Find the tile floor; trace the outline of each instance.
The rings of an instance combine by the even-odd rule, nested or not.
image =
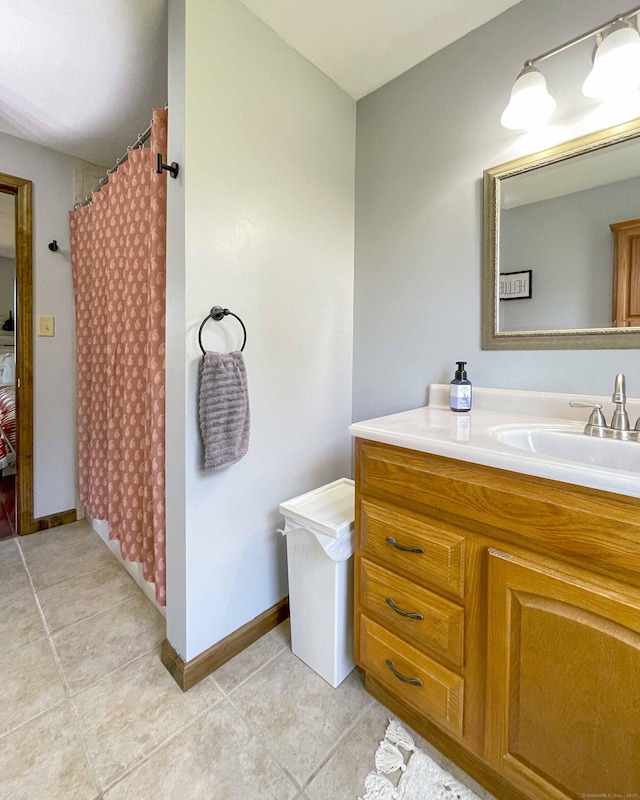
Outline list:
[[[0,541],[0,758],[0,797],[4,800],[196,800],[354,800],[363,790],[363,778],[373,767],[373,756],[390,713],[365,692],[357,670],[335,691],[290,652],[288,623],[282,624],[184,695],[159,661],[159,645],[164,635],[164,621],[86,522],[78,522],[45,533]],[[482,798],[491,797],[418,737],[420,745]]]

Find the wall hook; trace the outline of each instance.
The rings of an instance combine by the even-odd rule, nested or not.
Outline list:
[[[59,247],[56,240],[54,240],[48,244],[48,248],[53,252],[57,252],[59,249]]]
[[[163,170],[167,170],[170,174],[172,178],[177,178],[179,170],[179,166],[176,162],[172,162],[170,165],[163,163],[163,157],[161,153],[157,153],[157,160],[156,173],[161,174]]]

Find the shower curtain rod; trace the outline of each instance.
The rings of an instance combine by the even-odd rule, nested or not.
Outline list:
[[[92,202],[92,197],[93,193],[101,189],[103,185],[107,183],[111,174],[117,170],[119,166],[127,160],[130,151],[142,147],[149,138],[151,134],[152,126],[151,122],[144,132],[138,135],[136,141],[132,144],[128,146],[126,151],[121,157],[117,159],[113,167],[106,170],[106,175],[100,179],[97,185],[91,188],[89,192],[85,197],[84,201],[74,204],[73,209],[75,210]],[[163,109],[167,110],[169,108],[166,102]]]

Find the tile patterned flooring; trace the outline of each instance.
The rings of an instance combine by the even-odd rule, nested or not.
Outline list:
[[[354,800],[363,790],[363,778],[373,767],[373,756],[390,713],[365,692],[357,670],[335,691],[290,652],[288,623],[283,623],[188,692],[182,693],[159,661],[159,645],[164,635],[164,620],[85,521],[43,533],[0,541],[0,756],[0,797],[4,800],[195,800],[219,797],[228,800]],[[483,799],[491,796],[417,736],[420,746]]]

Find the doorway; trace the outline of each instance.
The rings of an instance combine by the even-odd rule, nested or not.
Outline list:
[[[11,537],[17,533],[15,498],[16,454],[15,380],[15,280],[16,276],[15,261],[15,195],[0,192],[0,539]]]
[[[14,297],[10,315],[4,295],[0,294],[0,355],[2,371],[0,375],[0,433],[6,454],[0,484],[0,504],[5,493],[3,489],[13,483],[15,491],[13,516],[15,533],[22,535],[33,532],[37,527],[33,514],[33,338],[32,322],[33,290],[32,265],[32,182],[25,179],[0,173],[0,199],[5,213],[2,218],[5,225],[13,209],[13,227]],[[11,386],[15,400],[15,432],[12,437],[10,415],[6,410],[3,417],[2,389],[5,389],[5,404],[10,405]],[[5,243],[5,252],[9,252],[9,245]],[[13,352],[13,367],[9,356]],[[5,242],[10,241],[10,232]],[[13,472],[13,481],[9,480]]]

